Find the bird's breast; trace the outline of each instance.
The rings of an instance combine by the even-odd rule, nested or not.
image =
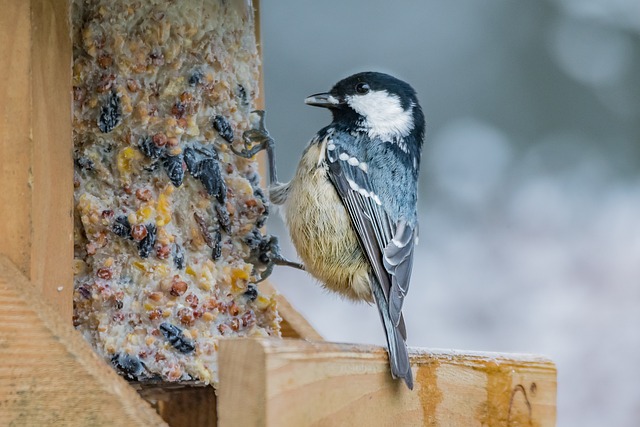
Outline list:
[[[290,184],[285,210],[285,215],[290,234],[299,256],[303,261],[308,272],[325,284],[325,286],[351,299],[371,301],[369,281],[369,266],[363,253],[349,216],[328,176],[328,168],[324,159],[325,144],[321,142],[309,146],[304,153],[294,178]]]

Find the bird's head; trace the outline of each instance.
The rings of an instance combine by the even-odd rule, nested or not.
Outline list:
[[[396,78],[386,74],[377,72],[362,72],[346,78],[338,82],[329,92],[312,95],[305,99],[305,104],[328,108],[333,112],[334,121],[350,130],[366,132],[372,138],[378,138],[384,140],[398,140],[413,136],[419,146],[422,142],[424,130],[424,117],[413,88],[408,84]]]

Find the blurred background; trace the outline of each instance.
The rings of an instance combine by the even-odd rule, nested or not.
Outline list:
[[[559,368],[558,426],[638,426],[640,411],[640,2],[636,0],[554,0],[519,2],[506,0],[322,1],[283,0],[262,2],[262,18],[267,124],[277,143],[280,180],[290,179],[304,147],[315,132],[331,120],[328,111],[304,106],[304,96],[329,89],[334,83],[352,73],[367,70],[385,71],[411,83],[418,92],[428,123],[420,181],[421,238],[415,257],[412,285],[405,307],[410,346],[543,354],[552,358]],[[304,273],[279,267],[272,281],[329,341],[384,344],[383,333],[375,307],[356,305],[329,294]],[[271,233],[281,236],[286,256],[296,258],[281,220],[274,215],[269,225]]]

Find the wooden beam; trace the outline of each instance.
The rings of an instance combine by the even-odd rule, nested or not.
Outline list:
[[[312,341],[322,341],[323,338],[315,329],[291,304],[283,295],[279,294],[272,284],[268,280],[259,284],[262,291],[269,295],[273,295],[276,300],[279,314],[282,318],[281,327],[281,333],[283,338],[294,338]]]
[[[40,286],[44,298],[70,323],[72,318],[73,261],[73,186],[71,111],[71,42],[68,1],[10,0],[3,3],[0,15],[0,106],[0,202],[0,253],[11,259],[30,280]]]
[[[157,410],[161,417],[172,427],[215,427],[217,418],[216,398],[213,386],[207,386],[205,387],[188,387],[183,389],[172,391],[167,391],[166,398],[158,400],[157,406]]]
[[[57,425],[72,426],[167,426],[148,404],[109,366],[93,352],[89,345],[68,322],[62,320],[54,310],[50,308],[40,293],[6,257],[0,257],[0,425],[41,426]]]
[[[223,340],[219,346],[220,380],[218,395],[219,427],[241,426],[351,426],[355,425],[378,426],[530,426],[543,427],[556,425],[556,369],[551,361],[537,356],[488,353],[463,353],[443,351],[412,350],[411,357],[415,380],[414,390],[410,392],[401,381],[393,381],[390,376],[386,351],[379,347],[316,343],[294,340]]]

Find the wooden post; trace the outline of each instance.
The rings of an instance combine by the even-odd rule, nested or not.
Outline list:
[[[0,136],[0,252],[14,262],[30,281],[39,285],[45,299],[67,322],[71,323],[73,282],[72,262],[73,258],[73,185],[71,111],[71,42],[68,1],[20,0],[3,1],[0,19]]]
[[[154,411],[115,371],[96,355],[86,341],[44,301],[40,293],[7,258],[0,256],[0,425],[31,426],[167,426]]]
[[[556,369],[551,361],[536,356],[413,350],[411,356],[416,386],[412,392],[400,381],[393,381],[390,376],[386,351],[377,347],[304,342],[299,340],[225,340],[219,345],[220,381],[218,393],[219,427],[239,426],[256,427],[284,426],[431,426],[554,426],[556,417]]]

